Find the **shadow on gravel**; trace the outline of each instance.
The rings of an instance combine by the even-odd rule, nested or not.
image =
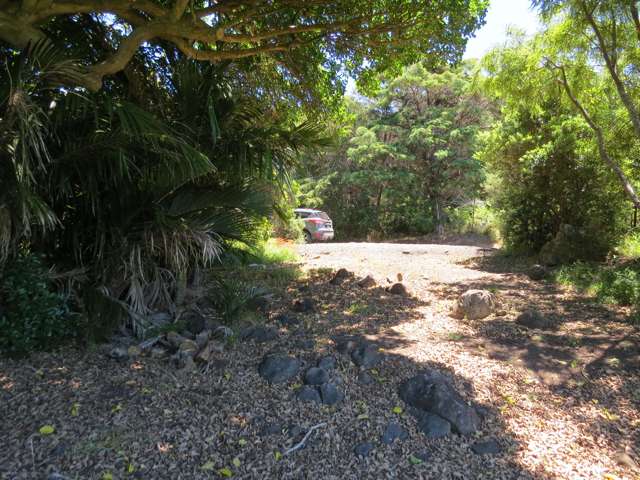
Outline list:
[[[282,296],[270,309],[268,322],[278,329],[278,339],[261,343],[244,341],[234,344],[224,353],[225,369],[207,369],[182,375],[165,360],[142,356],[131,362],[110,361],[101,350],[37,355],[27,361],[1,363],[0,435],[6,448],[0,452],[0,476],[10,478],[112,478],[204,479],[231,474],[236,478],[320,479],[409,478],[468,479],[552,479],[543,472],[529,470],[518,462],[518,451],[526,446],[506,426],[495,406],[478,404],[472,379],[456,374],[452,367],[438,362],[416,362],[406,356],[387,351],[410,345],[392,327],[422,317],[423,300],[390,294],[384,287],[360,288],[351,275],[340,285],[329,284],[330,272],[311,273],[307,280],[291,283]],[[476,407],[483,421],[479,438],[451,435],[442,439],[427,439],[417,428],[415,417],[395,410],[406,407],[398,397],[398,384],[426,369],[434,369],[446,375],[459,393]],[[299,358],[306,369],[327,354],[338,358],[338,366],[332,374],[346,398],[332,407],[302,402],[294,398],[300,376],[282,384],[269,385],[257,375],[257,366],[264,355],[277,350]],[[359,381],[360,370],[347,355],[337,354],[333,338],[346,335],[371,341],[384,349],[384,361],[368,371],[375,381],[364,385]],[[406,440],[384,445],[380,437],[390,422],[397,422],[410,434]],[[470,449],[477,441],[496,440],[501,453],[480,455]],[[307,296],[314,299],[315,311],[296,313],[291,310],[294,300]],[[300,449],[288,455],[282,454],[301,440],[311,426],[324,424]],[[355,445],[370,441],[373,451],[364,460],[354,454]],[[285,327],[276,322],[282,313],[298,317],[299,322]],[[55,434],[38,435],[41,425],[55,425]]]
[[[348,377],[344,384],[348,390],[345,408],[352,408],[356,416],[358,404],[367,403],[369,417],[378,416],[370,425],[354,425],[349,432],[341,431],[343,438],[351,438],[349,450],[342,452],[343,462],[352,455],[351,448],[359,442],[372,440],[377,450],[382,449],[383,463],[352,463],[351,478],[459,478],[552,479],[543,472],[532,472],[518,462],[517,453],[524,446],[505,424],[497,407],[477,402],[472,379],[459,375],[448,365],[436,362],[419,362],[390,350],[413,346],[412,342],[391,327],[421,319],[425,316],[423,310],[429,303],[414,297],[391,295],[385,287],[361,288],[357,284],[360,279],[351,274],[339,285],[332,285],[329,281],[331,274],[324,270],[322,273],[312,272],[307,283],[290,292],[295,296],[311,292],[321,309],[311,323],[305,321],[305,334],[320,340],[316,343],[327,347],[314,350],[308,358],[311,365],[314,358],[327,354],[337,355]],[[407,408],[397,395],[398,386],[405,380],[425,370],[435,370],[446,375],[459,393],[475,407],[482,420],[482,435],[478,438],[460,436],[455,434],[443,439],[428,440],[418,428],[416,419],[407,413],[397,418],[390,414],[397,405]],[[356,380],[359,371],[351,363],[348,355],[336,354],[336,345],[346,340],[374,344],[384,351],[384,361],[373,369],[375,381],[372,385],[361,385]],[[410,440],[402,445],[384,446],[375,440],[388,420],[397,420],[412,433]],[[496,440],[500,450],[499,454],[478,455],[470,449],[475,443]],[[422,465],[410,465],[406,457],[427,452],[429,460]],[[329,345],[322,342],[331,339]]]
[[[403,244],[427,244],[442,245],[465,246],[480,247],[486,249],[487,252],[495,250],[494,247],[495,242],[488,236],[473,234],[464,235],[456,234],[442,236],[432,235],[428,235],[420,237],[403,237],[392,239],[385,239],[384,243]]]
[[[432,295],[452,303],[468,289],[482,289],[492,291],[501,302],[502,316],[492,315],[482,320],[463,322],[473,330],[473,335],[461,336],[457,341],[476,354],[526,368],[555,394],[589,408],[596,404],[602,412],[596,421],[579,413],[574,414],[574,420],[594,436],[606,439],[614,448],[623,448],[621,437],[630,445],[640,445],[640,433],[635,428],[630,432],[619,428],[617,411],[640,408],[640,331],[630,323],[624,312],[597,303],[592,299],[566,291],[547,281],[533,282],[525,274],[530,263],[525,259],[497,255],[474,258],[464,263],[468,268],[502,275],[501,279],[490,278],[455,284],[431,284],[429,289]],[[544,330],[524,328],[514,322],[521,312],[534,307],[555,323],[553,328]]]

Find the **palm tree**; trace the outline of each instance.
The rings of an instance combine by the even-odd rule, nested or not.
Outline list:
[[[319,129],[311,123],[285,124],[254,98],[243,97],[224,78],[223,72],[182,61],[165,77],[170,80],[154,87],[148,98],[165,98],[161,104],[145,100],[143,91],[132,104],[117,88],[90,95],[60,88],[46,88],[42,83],[42,62],[35,61],[31,51],[12,59],[10,67],[35,64],[33,78],[22,87],[20,110],[11,103],[12,88],[8,90],[2,130],[3,169],[8,167],[11,186],[0,200],[0,216],[10,214],[10,228],[0,229],[0,240],[7,255],[22,239],[30,240],[30,249],[45,252],[58,267],[82,273],[81,303],[92,316],[100,317],[94,306],[110,303],[124,307],[138,328],[149,311],[174,307],[189,271],[216,262],[229,239],[253,242],[258,222],[271,212],[276,195],[286,192],[288,173],[301,149],[320,142]],[[42,235],[34,237],[28,235],[34,222],[41,226]],[[15,76],[7,74],[1,84],[12,87]]]

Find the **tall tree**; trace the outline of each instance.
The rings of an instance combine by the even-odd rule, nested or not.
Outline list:
[[[432,73],[422,64],[416,64],[404,70],[400,76],[386,81],[378,96],[359,106],[354,130],[350,133],[345,151],[338,150],[337,159],[326,168],[331,179],[325,203],[337,222],[348,225],[353,235],[405,233],[429,233],[435,229],[439,233],[443,233],[448,211],[480,195],[483,173],[479,163],[474,158],[475,142],[480,129],[488,123],[487,104],[471,90],[469,77],[463,70]]]
[[[640,88],[638,73],[640,66],[640,19],[637,2],[633,0],[536,0],[532,3],[540,8],[544,16],[550,21],[555,18],[560,19],[560,27],[556,26],[551,29],[561,32],[555,37],[562,37],[564,41],[551,43],[552,51],[545,64],[557,73],[557,80],[576,109],[593,131],[598,147],[599,156],[614,172],[627,195],[636,208],[640,208],[640,199],[632,182],[623,169],[609,151],[603,126],[581,98],[579,89],[573,84],[569,70],[581,69],[580,62],[603,63],[617,95],[623,107],[626,111],[636,138],[640,141],[640,109],[635,99]]]

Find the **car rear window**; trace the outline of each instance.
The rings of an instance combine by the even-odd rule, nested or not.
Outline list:
[[[310,216],[318,218],[321,218],[325,220],[330,220],[330,218],[325,212],[317,211],[310,215]]]

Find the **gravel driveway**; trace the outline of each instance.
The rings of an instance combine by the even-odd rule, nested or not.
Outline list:
[[[426,244],[377,243],[353,242],[351,243],[314,243],[297,246],[298,251],[307,266],[311,268],[330,268],[334,269],[345,268],[360,276],[370,274],[377,278],[384,279],[388,277],[394,279],[398,273],[402,274],[405,282],[409,283],[426,281],[430,282],[453,283],[479,279],[483,277],[494,279],[500,277],[459,265],[463,261],[486,255],[492,250],[473,246]]]

